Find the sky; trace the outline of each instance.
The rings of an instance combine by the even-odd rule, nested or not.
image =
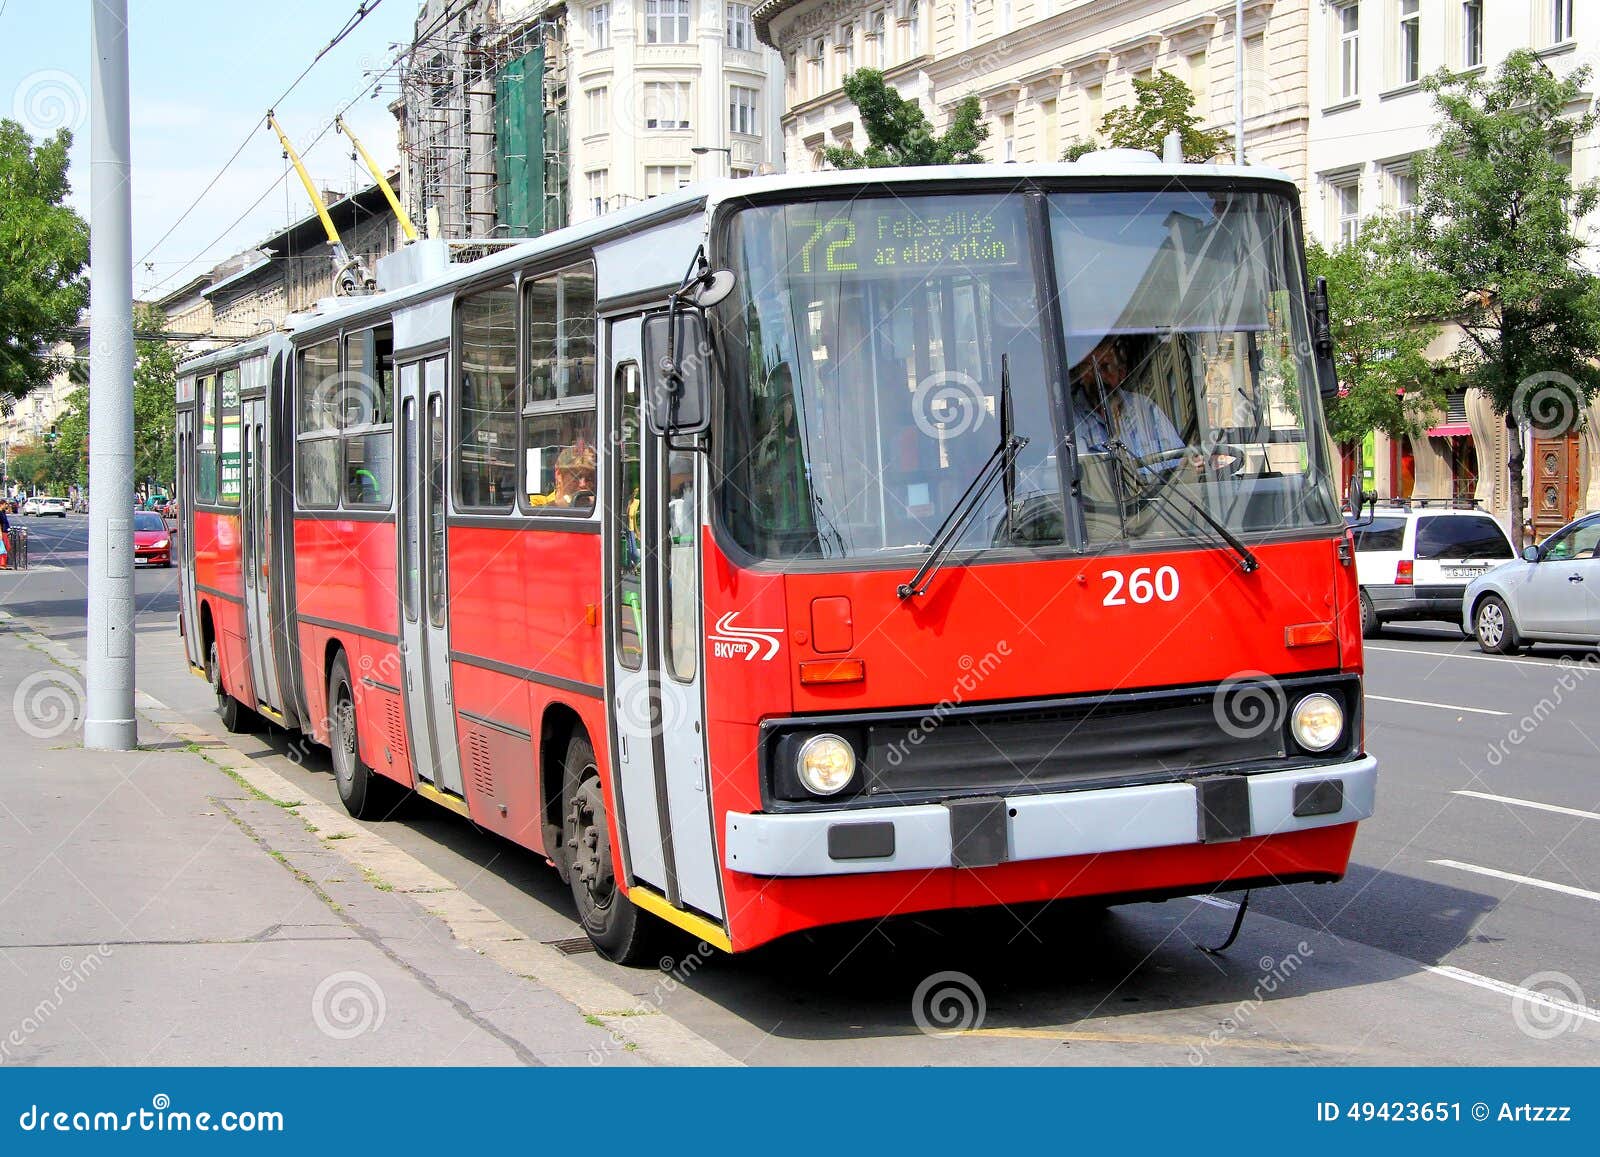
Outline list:
[[[271,130],[257,121],[356,10],[356,0],[129,0],[134,292],[140,298],[158,297],[313,210]],[[73,205],[88,218],[90,0],[0,0],[0,116],[18,120],[37,138],[64,126],[74,132],[71,173]],[[411,41],[418,0],[380,0],[360,25],[321,60],[275,112],[319,186],[346,192],[371,182],[343,136],[330,130],[313,149],[302,148]],[[391,167],[398,159],[396,126],[386,107],[396,94],[395,72],[391,70],[374,98],[362,95],[345,119],[380,164]],[[244,140],[250,143],[213,188],[165,240],[160,240]],[[262,204],[233,224],[275,182]]]

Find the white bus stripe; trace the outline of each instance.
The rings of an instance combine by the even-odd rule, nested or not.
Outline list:
[[[1446,710],[1496,716],[1507,716],[1509,712],[1504,711],[1393,697],[1378,695],[1367,692],[1364,698],[1377,701],[1434,708]]]
[[[1600,902],[1600,892],[1597,892],[1520,875],[1446,859],[1429,860],[1434,865],[1450,867],[1460,870],[1552,891],[1594,901]]]
[[[1571,816],[1579,818],[1600,820],[1600,813],[1571,808],[1534,801],[1463,789],[1454,791],[1453,794]]]

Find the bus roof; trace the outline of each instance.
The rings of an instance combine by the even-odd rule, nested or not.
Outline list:
[[[281,327],[290,332],[317,330],[357,313],[388,308],[431,296],[456,281],[517,267],[544,254],[624,236],[653,225],[702,212],[709,217],[723,202],[755,196],[780,197],[787,193],[813,195],[819,191],[888,186],[1016,182],[1042,179],[1057,183],[1090,178],[1097,186],[1121,178],[1141,180],[1264,181],[1282,184],[1291,193],[1297,186],[1282,170],[1257,165],[1167,163],[1139,150],[1110,149],[1089,154],[1075,162],[980,164],[863,169],[780,174],[694,183],[622,209],[507,246],[477,260],[450,265],[445,272],[412,284],[370,295],[324,301],[317,310],[292,315]],[[258,338],[185,360],[178,370],[187,374],[265,350],[266,338]]]

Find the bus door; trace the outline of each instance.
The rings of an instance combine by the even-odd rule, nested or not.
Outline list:
[[[614,766],[630,878],[660,890],[671,903],[720,918],[723,909],[707,769],[701,682],[702,627],[700,623],[699,525],[702,455],[667,448],[664,440],[650,436],[641,409],[641,321],[636,318],[611,323],[609,345],[612,370],[610,412],[617,452],[610,455],[605,528]]]
[[[185,650],[190,665],[204,668],[208,659],[202,652],[195,581],[194,526],[196,431],[196,401],[194,407],[180,410],[177,414],[176,430],[178,470],[177,491],[178,520],[176,538],[180,570],[180,607],[185,628]]]
[[[242,402],[243,479],[241,485],[242,576],[247,636],[253,687],[258,701],[277,711],[281,704],[274,653],[269,592],[270,558],[270,466],[268,461],[264,398],[256,397]]]
[[[444,411],[445,357],[441,355],[399,367],[401,420],[398,424],[400,474],[398,543],[401,581],[401,648],[405,674],[404,696],[413,768],[418,779],[460,796],[464,790],[457,751],[449,665],[445,548]]]

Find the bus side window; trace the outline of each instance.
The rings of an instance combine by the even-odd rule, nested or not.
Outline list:
[[[296,387],[297,392],[296,491],[300,507],[337,507],[339,498],[339,426],[338,403],[340,388],[338,365],[339,343],[338,338],[330,338],[300,351],[297,360]]]
[[[392,329],[388,325],[345,335],[344,387],[340,393],[340,411],[344,505],[348,507],[388,508],[392,494],[393,402],[394,367]]]
[[[200,407],[200,419],[195,486],[195,496],[197,503],[214,504],[217,496],[217,437],[218,425],[217,384],[214,375],[198,379],[197,390]]]
[[[618,365],[615,378],[617,404],[616,447],[609,499],[613,507],[617,537],[615,570],[618,584],[615,647],[619,663],[629,670],[639,670],[642,662],[643,626],[642,589],[642,536],[640,369],[635,362]]]
[[[523,494],[526,507],[535,515],[588,515],[594,510],[596,479],[596,302],[593,264],[584,264],[529,281],[524,294],[526,333],[526,384],[522,410]]]

